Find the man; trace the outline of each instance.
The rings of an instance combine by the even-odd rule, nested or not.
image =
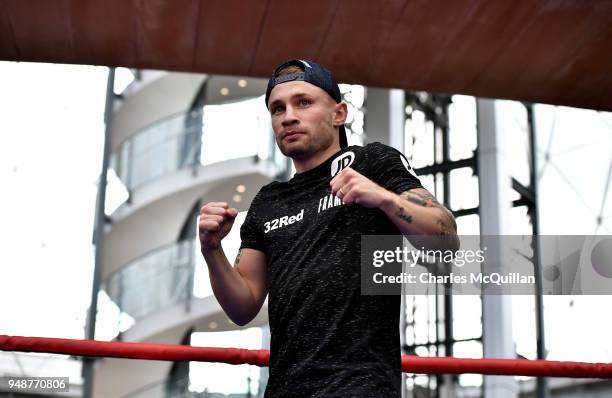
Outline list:
[[[269,82],[266,97],[276,141],[283,154],[291,158],[296,169],[296,175],[288,182],[274,182],[263,187],[254,199],[241,229],[242,245],[232,268],[219,244],[231,228],[238,211],[224,203],[209,203],[201,209],[199,227],[202,253],[208,265],[213,291],[224,311],[238,325],[245,325],[259,312],[267,294],[271,341],[270,373],[265,397],[400,397],[399,296],[365,296],[360,292],[360,235],[444,235],[453,248],[456,244],[456,226],[453,216],[422,186],[402,154],[396,150],[378,143],[347,147],[344,125],[348,107],[342,102],[338,86],[330,72],[312,61],[293,60],[278,66]]]

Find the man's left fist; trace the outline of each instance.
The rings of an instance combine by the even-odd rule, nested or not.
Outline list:
[[[349,204],[355,203],[368,208],[376,208],[380,207],[388,200],[391,193],[353,169],[348,167],[335,176],[330,182],[332,194],[341,199],[344,203]]]

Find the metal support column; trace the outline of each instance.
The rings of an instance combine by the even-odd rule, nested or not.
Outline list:
[[[107,183],[107,172],[109,164],[111,145],[111,125],[114,97],[114,88],[115,68],[110,68],[108,75],[104,118],[105,126],[105,130],[102,167],[98,185],[93,241],[95,248],[94,271],[91,295],[91,303],[89,309],[85,334],[86,339],[94,339],[95,335],[98,295],[101,283],[102,249],[105,219],[105,213],[104,209]],[[82,373],[84,378],[83,393],[83,398],[91,398],[93,393],[94,363],[94,359],[86,356],[83,360],[83,369]]]
[[[453,341],[454,337],[453,326],[453,294],[444,294],[443,299],[444,342],[444,356],[453,356]],[[439,118],[442,123],[440,127],[442,132],[442,163],[445,164],[451,161],[450,156],[450,130],[448,112],[448,108],[450,103],[450,99],[444,106]],[[439,391],[441,388],[443,398],[455,398],[455,390],[458,378],[456,375],[442,375],[443,384],[442,388],[438,387]],[[451,210],[451,195],[450,172],[443,172],[443,191],[444,205]],[[450,284],[444,288],[452,288]]]
[[[532,104],[525,104],[527,112],[527,124],[529,132],[530,146],[530,186],[533,202],[530,211],[533,239],[533,254],[534,274],[536,281],[535,303],[536,315],[536,327],[537,359],[546,359],[546,351],[544,321],[544,308],[543,299],[542,276],[541,259],[538,241],[539,229],[538,199],[537,194],[538,183],[537,178],[538,174],[537,151],[537,138],[536,134],[534,109]],[[549,392],[547,378],[541,377],[537,377],[537,398],[549,398]]]
[[[477,99],[478,152],[481,245],[488,247],[486,265],[490,269],[500,265],[502,261],[499,239],[487,239],[487,236],[497,237],[503,235],[508,224],[510,206],[511,178],[507,166],[509,161],[505,152],[508,148],[504,143],[505,137],[497,127],[495,100]],[[511,296],[503,295],[483,294],[482,299],[483,329],[483,353],[486,358],[516,358],[512,335],[512,315]],[[484,376],[484,398],[518,398],[518,385],[512,376]]]

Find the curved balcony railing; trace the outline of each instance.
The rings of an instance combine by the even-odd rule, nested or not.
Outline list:
[[[109,297],[118,307],[120,312],[124,313],[137,320],[153,312],[181,303],[185,303],[193,297],[194,278],[196,266],[196,240],[188,239],[159,248],[127,264],[109,276],[102,287]]]
[[[268,116],[263,107],[257,105],[258,98],[237,103],[211,106],[197,110],[171,115],[144,128],[122,143],[111,158],[111,167],[129,191],[166,174],[185,168],[198,166],[241,157],[254,156],[273,161],[281,174],[285,167],[284,157],[276,147]]]

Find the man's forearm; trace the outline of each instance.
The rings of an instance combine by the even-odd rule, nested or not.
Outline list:
[[[204,257],[208,266],[210,282],[215,296],[225,312],[232,321],[241,326],[251,321],[254,316],[259,309],[248,285],[236,268],[230,264],[222,248],[203,252]]]
[[[399,229],[403,235],[432,235],[440,237],[435,243],[431,238],[424,238],[422,242],[428,242],[430,245],[435,244],[441,248],[456,250],[459,246],[456,223],[451,212],[443,206],[431,195],[418,194],[413,192],[408,191],[398,195],[390,191],[380,207]]]

